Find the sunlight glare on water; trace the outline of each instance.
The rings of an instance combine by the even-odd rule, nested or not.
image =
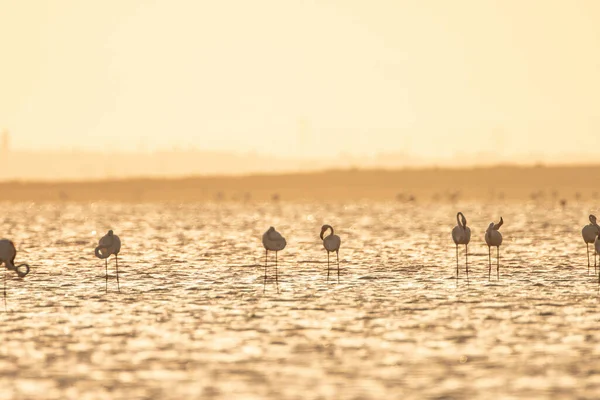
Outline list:
[[[4,237],[14,240],[18,250],[17,261],[31,264],[31,273],[22,281],[10,272],[7,279],[8,313],[1,313],[0,393],[2,398],[116,398],[293,399],[519,398],[594,397],[600,392],[598,278],[588,274],[585,247],[580,232],[587,219],[590,205],[578,204],[565,209],[531,204],[461,204],[473,233],[469,250],[469,283],[464,271],[464,248],[460,248],[460,279],[456,279],[455,247],[449,234],[456,223],[457,206],[390,203],[280,203],[246,204],[4,204]],[[288,247],[279,253],[279,294],[272,269],[263,294],[264,252],[260,237],[272,225],[287,238]],[[105,291],[104,261],[93,257],[98,239],[112,228],[123,242],[119,263],[121,293],[117,292],[113,257],[109,259],[108,295]],[[488,281],[488,250],[483,238],[488,223],[504,217],[499,280]],[[340,283],[335,270],[328,284],[326,256],[319,238],[320,226],[331,223],[342,238]]]

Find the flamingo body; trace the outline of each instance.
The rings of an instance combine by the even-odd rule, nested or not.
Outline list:
[[[455,244],[457,245],[461,244],[468,245],[470,241],[471,235],[471,231],[469,227],[455,226],[452,231],[452,237]]]
[[[582,230],[582,235],[583,239],[586,244],[590,244],[595,243],[596,239],[598,235],[598,227],[590,224],[585,226],[584,226]]]
[[[280,251],[284,249],[287,244],[286,240],[280,233],[276,231],[274,227],[270,227],[262,236],[262,241],[264,246],[267,251]]]
[[[498,230],[494,230],[494,225],[495,224],[491,223],[486,231],[485,238],[486,244],[491,247],[499,247],[502,243],[503,239],[502,234]]]
[[[339,236],[335,235],[330,235],[323,239],[323,245],[325,249],[329,252],[333,252],[338,251],[341,245],[341,240]]]
[[[582,231],[582,235],[583,239],[586,244],[591,244],[595,242],[597,237],[599,233],[600,228],[597,223],[596,217],[593,215],[589,215],[590,224],[583,227]]]
[[[109,229],[108,233],[99,240],[99,245],[95,249],[95,256],[101,259],[105,259],[113,255],[117,256],[119,254],[121,247],[121,243],[120,238],[116,235],[114,235],[113,231]]]

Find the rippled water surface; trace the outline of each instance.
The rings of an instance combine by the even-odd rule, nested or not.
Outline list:
[[[160,205],[156,204],[4,204],[3,236],[14,240],[19,250],[16,262],[28,262],[33,270],[23,281],[10,272],[7,281],[8,312],[1,314],[0,398],[93,399],[99,398],[308,399],[598,398],[600,391],[600,326],[598,278],[587,274],[586,252],[580,233],[590,211],[590,204],[569,205],[565,209],[536,204],[460,204],[473,231],[469,254],[469,281],[464,272],[464,248],[460,248],[460,279],[456,279],[455,248],[450,235],[459,206],[382,203],[322,203]],[[114,259],[109,260],[108,294],[105,290],[104,262],[93,257],[98,238],[112,228],[124,242],[119,259],[121,292],[117,292]],[[263,287],[264,253],[259,237],[271,224],[287,238],[288,247],[278,255],[279,285],[274,281],[275,269],[269,269],[269,282]],[[323,223],[332,224],[342,239],[339,284],[335,272],[327,283],[327,258],[318,236]],[[488,280],[488,250],[483,238],[487,224],[504,217],[499,279]]]

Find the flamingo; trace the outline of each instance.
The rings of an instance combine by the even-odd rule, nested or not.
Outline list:
[[[589,274],[590,267],[589,252],[589,244],[594,244],[599,233],[600,229],[596,221],[596,217],[593,215],[589,215],[590,224],[583,227],[582,232],[582,236],[587,248],[588,266],[588,276]],[[596,254],[595,250],[593,254],[594,256],[594,266],[596,272]]]
[[[5,312],[7,308],[6,291],[6,270],[15,271],[20,278],[24,278],[29,272],[30,268],[28,264],[21,264],[17,266],[14,263],[17,251],[13,242],[7,239],[0,239],[0,264],[4,263],[6,268],[4,275],[4,287],[3,294],[4,298]],[[23,272],[22,268],[26,268]]]
[[[492,221],[488,227],[485,234],[485,241],[488,246],[489,266],[489,270],[488,279],[492,278],[491,277],[491,247],[497,247],[497,276],[499,280],[499,248],[502,243],[503,238],[501,232],[500,234],[499,229],[503,224],[503,220],[501,216],[499,223],[495,225]]]
[[[456,217],[457,221],[457,226],[454,227],[452,231],[452,237],[456,247],[457,273],[457,280],[459,272],[458,261],[458,244],[465,244],[465,253],[466,267],[467,279],[468,277],[468,245],[470,241],[471,231],[469,227],[467,227],[467,220],[462,212],[458,212]]]
[[[116,273],[118,288],[119,293],[120,291],[119,279],[118,266],[118,255],[120,251],[121,247],[121,242],[119,237],[114,234],[112,230],[109,230],[108,233],[99,240],[99,245],[95,249],[95,256],[101,259],[105,259],[105,269],[106,273],[105,277],[106,283],[106,291],[107,293],[108,277],[108,267],[107,265],[109,256],[114,254],[116,265]]]
[[[334,234],[334,230],[332,226],[326,224],[322,226],[321,230],[320,235],[321,240],[323,240],[323,245],[327,252],[328,266],[328,271],[327,280],[329,280],[330,268],[330,252],[336,252],[337,263],[338,281],[339,283],[339,276],[340,272],[339,263],[339,249],[341,244],[341,240],[339,236]],[[331,233],[325,237],[323,236],[327,230],[331,230]]]
[[[274,251],[276,256],[276,281],[278,285],[278,269],[277,256],[278,252],[285,248],[287,243],[284,237],[271,226],[263,235],[262,238],[263,245],[266,251],[265,256],[265,265],[264,286],[264,290],[266,287],[267,273],[267,269],[268,251]]]

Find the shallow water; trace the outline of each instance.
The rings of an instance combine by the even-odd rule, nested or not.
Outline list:
[[[177,398],[223,399],[382,399],[597,398],[600,391],[600,350],[598,278],[587,274],[586,252],[580,233],[591,209],[589,204],[575,204],[563,209],[534,204],[411,205],[388,203],[185,204],[4,204],[3,236],[14,240],[19,250],[16,262],[28,262],[33,270],[23,281],[10,272],[7,279],[8,313],[0,313],[0,398],[92,399]],[[271,268],[267,285],[263,287],[264,253],[259,237],[272,224],[287,238],[288,247],[279,253],[278,286]],[[124,242],[119,260],[120,294],[117,290],[114,259],[110,258],[107,294],[103,261],[93,257],[98,238],[113,228]],[[450,235],[458,208],[464,211],[472,230],[467,283],[464,267],[464,248],[460,249],[460,279],[456,279],[455,247]],[[340,283],[335,272],[327,283],[327,258],[318,236],[322,223],[332,224],[342,239]],[[483,239],[486,226],[503,215],[500,279],[488,280],[488,249]]]

